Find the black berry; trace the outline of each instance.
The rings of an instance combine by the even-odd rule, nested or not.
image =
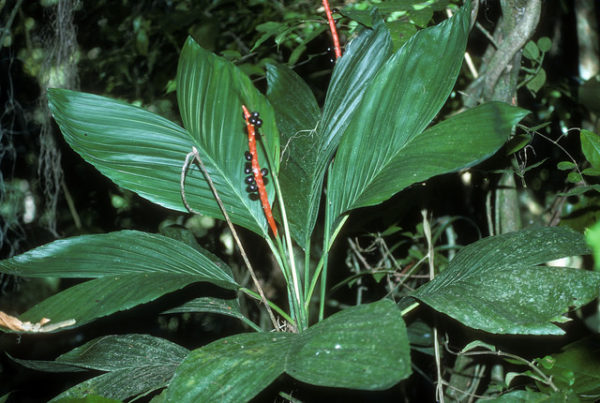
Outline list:
[[[264,178],[265,177],[268,175],[268,169],[266,168],[262,168],[261,170],[261,174]]]
[[[246,151],[244,155],[245,155],[245,159],[248,161],[251,161],[252,159],[252,154],[248,151]]]
[[[249,193],[256,192],[258,189],[257,185],[254,183],[252,184],[250,184],[246,189],[247,192]]]
[[[256,126],[254,127],[260,128],[262,125],[263,121],[261,119],[257,118],[253,124]]]
[[[252,117],[257,118],[259,117],[259,112],[255,112],[257,111],[251,113],[251,115]]]
[[[244,169],[244,174],[248,174],[252,173],[252,167],[250,163],[246,163]]]
[[[250,193],[249,196],[250,199],[254,201],[258,200],[259,199],[259,195],[256,193]]]
[[[255,183],[255,179],[254,176],[250,175],[251,176],[247,176],[244,181],[245,181],[245,183],[250,185]]]

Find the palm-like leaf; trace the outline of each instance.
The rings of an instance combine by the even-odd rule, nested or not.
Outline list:
[[[244,188],[244,152],[247,148],[241,105],[260,112],[264,123],[263,128],[269,152],[275,165],[270,168],[277,172],[279,141],[272,110],[267,101],[253,86],[250,80],[231,63],[204,50],[190,38],[185,44],[180,60],[178,74],[178,100],[186,130],[157,115],[126,103],[99,96],[60,89],[50,89],[48,95],[50,108],[65,138],[72,148],[114,182],[162,206],[180,211],[185,211],[180,188],[180,176],[186,155],[195,146],[208,171],[233,222],[266,236],[266,222],[259,202],[250,200]],[[193,164],[185,182],[185,195],[192,209],[213,217],[223,217],[203,174]],[[259,158],[263,166],[267,166],[263,148],[259,147]],[[273,194],[272,188],[268,185],[268,191]]]
[[[292,234],[302,247],[306,246],[309,241],[317,216],[325,171],[338,145],[343,132],[349,123],[354,109],[360,102],[372,79],[391,53],[391,40],[384,24],[380,22],[373,30],[366,29],[348,45],[346,52],[335,67],[325,102],[321,122],[314,97],[304,82],[290,70],[280,66],[268,68],[267,74],[269,89],[268,95],[277,113],[277,122],[283,133],[282,167],[280,176],[282,191],[285,197]]]
[[[215,262],[215,256],[206,256],[186,244],[163,236],[135,231],[123,231],[107,234],[82,236],[56,241],[12,258],[0,262],[0,272],[27,277],[40,277],[91,278],[95,279],[69,288],[41,302],[22,315],[22,319],[37,322],[45,316],[55,322],[74,319],[79,326],[95,319],[151,301],[165,294],[182,288],[194,282],[209,282],[228,289],[238,288],[226,264]]]
[[[459,71],[466,44],[469,25],[470,8],[466,6],[452,18],[434,27],[423,30],[416,34],[393,55],[378,72],[370,84],[360,103],[353,112],[353,117],[344,134],[329,176],[328,198],[331,202],[331,217],[335,219],[348,210],[359,206],[357,202],[373,180],[385,170],[405,147],[423,131],[440,109],[450,93]],[[392,194],[402,189],[389,187],[386,192]]]

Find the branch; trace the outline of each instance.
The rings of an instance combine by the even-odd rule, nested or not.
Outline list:
[[[521,18],[507,37],[500,44],[489,64],[484,82],[484,98],[491,99],[498,81],[500,77],[516,54],[527,42],[532,35],[539,21],[541,9],[541,0],[528,0],[526,6],[520,9]]]

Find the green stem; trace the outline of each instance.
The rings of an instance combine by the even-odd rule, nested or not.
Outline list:
[[[309,239],[306,243],[305,247],[304,270],[304,287],[303,285],[305,296],[304,294],[305,301],[306,303],[306,293],[309,287],[310,275],[310,248],[311,244]],[[307,305],[304,307],[307,308]],[[305,310],[308,312],[308,309]]]
[[[308,327],[307,316],[303,301],[303,294],[301,290],[301,285],[298,276],[291,237],[285,206],[278,178],[273,168],[275,166],[265,146],[265,140],[260,136],[261,143],[265,152],[267,162],[271,169],[273,181],[281,214],[282,223],[284,228],[284,236],[287,249],[287,254],[289,265],[289,273],[291,277],[293,287],[292,289],[294,297],[292,299],[293,303],[291,308],[296,310],[298,325],[298,331],[300,332]],[[280,247],[280,251],[282,251],[281,242],[277,237],[277,241]]]
[[[305,308],[308,309],[308,304],[310,301],[318,280],[322,271],[324,266],[326,265],[328,253],[333,243],[346,221],[349,216],[344,216],[331,236],[328,243],[324,242],[323,253],[319,262],[318,263],[312,278],[305,300]],[[328,230],[325,231],[328,232]]]
[[[267,302],[271,308],[275,311],[288,322],[294,326],[296,326],[296,324],[294,320],[278,306],[272,302],[268,300],[267,301]],[[253,298],[260,301],[261,299],[260,295],[249,289],[245,288],[240,288],[240,291],[244,292],[244,293]]]

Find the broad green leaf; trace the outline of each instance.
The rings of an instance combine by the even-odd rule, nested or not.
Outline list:
[[[311,327],[294,341],[286,363],[286,372],[300,381],[316,385],[368,390],[382,390],[390,387],[411,374],[410,359],[410,350],[406,328],[400,311],[391,300],[383,300],[376,303],[346,309]]]
[[[222,262],[219,266],[212,260],[214,256],[207,257],[186,244],[161,235],[129,230],[124,230],[105,234],[83,235],[55,241],[9,259],[0,261],[0,272],[25,277],[96,278],[129,274],[145,274],[188,275],[197,277],[199,281],[207,281],[228,289],[234,289],[238,287],[232,277],[231,271]]]
[[[97,338],[58,357],[55,362],[76,365],[85,368],[106,371],[113,371],[121,369],[167,365],[176,366],[186,357],[189,352],[186,348],[164,339],[144,334],[128,334],[126,335],[110,335]]]
[[[168,389],[167,401],[214,401],[227,402],[248,401],[284,372],[301,381],[318,385],[369,390],[387,389],[410,375],[410,351],[405,327],[399,309],[390,301],[385,300],[375,303],[351,308],[335,314],[301,334],[277,333],[266,333],[243,334],[222,339],[191,352],[178,369]]]
[[[310,89],[306,84],[294,71],[283,65],[267,65],[268,97],[272,104],[276,114],[277,125],[281,133],[283,147],[281,158],[281,165],[278,177],[284,198],[287,216],[292,234],[301,247],[305,247],[310,238],[310,234],[316,218],[317,209],[309,210],[307,206],[318,205],[321,192],[312,190],[313,184],[312,178],[315,165],[318,158],[318,150],[314,149],[315,139],[319,134],[316,130],[320,115],[319,107]]]
[[[156,390],[166,386],[178,366],[189,352],[187,349],[166,340],[148,335],[138,334],[104,336],[93,340],[60,356],[54,361],[37,361],[15,360],[28,368],[53,372],[58,372],[66,365],[84,369],[108,371],[109,373],[92,378],[73,387],[56,397],[51,401],[66,401],[63,399],[81,399],[93,393],[107,398],[124,399]]]
[[[196,144],[209,174],[214,182],[220,197],[233,221],[267,237],[266,221],[260,202],[251,200],[245,189],[244,152],[248,150],[248,143],[242,111],[243,104],[251,111],[259,111],[263,124],[260,132],[263,136],[257,147],[261,166],[270,168],[271,171],[278,172],[279,156],[279,137],[273,110],[266,98],[254,87],[250,79],[245,75],[232,63],[202,48],[190,37],[186,42],[180,57],[177,75],[177,97],[184,126],[189,132]],[[197,208],[192,199],[189,204],[195,209],[205,213],[206,209],[204,200]],[[261,144],[263,144],[275,166],[268,166]],[[274,191],[271,183],[266,187],[272,201]],[[210,196],[209,201],[217,208],[214,198]],[[221,214],[208,214],[215,217]]]
[[[564,315],[570,307],[580,307],[598,296],[600,285],[600,273],[568,268],[541,266],[544,262],[561,258],[589,253],[582,235],[566,228],[550,227],[504,234],[480,240],[460,250],[445,270],[433,280],[417,289],[413,296],[440,312],[444,313],[470,327],[498,334],[564,334],[563,330],[551,322],[565,322]]]
[[[386,194],[364,195],[366,189],[380,173],[384,172],[400,151],[424,130],[442,106],[452,89],[460,68],[468,34],[470,10],[468,5],[450,19],[434,27],[420,31],[407,42],[390,58],[369,83],[364,96],[346,112],[352,115],[352,120],[345,130],[329,177],[328,198],[333,220],[349,209],[384,199],[400,190],[392,186],[387,187]],[[362,204],[356,202],[361,196],[366,197]]]
[[[328,89],[318,130],[320,134],[314,146],[319,150],[319,158],[316,172],[323,173],[328,163],[339,144],[340,140],[368,89],[373,85],[373,81],[381,68],[388,60],[391,54],[392,45],[390,36],[384,24],[381,22],[376,24],[373,30],[366,29],[348,45],[345,53],[336,63]]]
[[[575,184],[576,184],[582,181],[583,179],[580,173],[575,171],[571,172],[569,172],[567,176],[567,182],[569,182]]]
[[[241,109],[242,102],[250,108],[261,112],[269,151],[273,157],[278,156],[278,137],[272,110],[265,99],[252,85],[249,79],[231,63],[200,48],[192,39],[188,39],[181,55],[177,81],[178,97],[183,120],[187,131],[162,117],[126,103],[99,96],[60,89],[49,89],[48,94],[50,108],[68,144],[85,159],[116,183],[162,206],[180,211],[187,211],[182,201],[180,178],[186,156],[195,145],[224,203],[233,222],[261,234],[266,234],[266,222],[259,203],[250,201],[244,189],[243,155],[247,145]],[[188,171],[185,186],[186,198],[193,209],[209,216],[222,218],[222,214],[204,176],[193,163]],[[260,146],[259,155],[262,164],[267,165]],[[274,163],[278,165],[278,158],[273,158]],[[277,171],[277,166],[271,168]]]
[[[383,23],[378,23],[374,30],[366,29],[348,45],[343,57],[337,61],[325,101],[322,119],[317,125],[318,114],[313,96],[300,78],[281,68],[268,68],[269,92],[269,99],[276,109],[284,138],[282,156],[282,188],[294,237],[302,247],[306,245],[312,232],[317,216],[325,171],[354,110],[368,87],[371,79],[391,53],[391,40]],[[300,93],[295,94],[293,88]]]
[[[171,377],[175,371],[176,366],[159,366],[139,368],[130,368],[109,372],[90,379],[76,385],[50,400],[51,403],[63,402],[63,399],[83,398],[89,394],[97,394],[107,398],[123,400],[129,397],[151,392],[166,387]]]
[[[491,102],[474,108],[452,117],[430,128],[404,145],[396,155],[370,181],[350,208],[354,208],[372,205],[385,201],[394,194],[410,185],[440,174],[454,171],[472,166],[486,159],[499,149],[506,140],[512,127],[529,112],[503,103]]]
[[[593,168],[600,169],[600,137],[595,133],[591,132],[587,130],[581,130],[580,134],[581,146],[583,152],[586,158],[591,164]]]
[[[166,294],[183,288],[188,285],[201,280],[195,276],[190,275],[155,273],[147,274],[127,274],[119,276],[111,276],[95,279],[73,286],[50,297],[37,304],[19,317],[24,321],[38,322],[45,317],[51,319],[53,323],[74,319],[76,323],[72,327],[80,326],[98,318],[110,315],[116,312],[129,309],[141,304],[152,301]]]
[[[45,277],[52,276],[70,278],[96,278],[67,289],[41,302],[22,315],[21,319],[36,322],[45,316],[55,322],[76,319],[76,327],[95,319],[151,301],[165,294],[182,288],[194,282],[209,282],[223,288],[234,289],[238,287],[232,277],[229,269],[223,264],[218,265],[213,260],[214,256],[207,257],[185,244],[167,237],[135,231],[122,231],[106,234],[80,236],[56,241],[0,262],[0,272],[26,277]]]
[[[179,181],[182,166],[186,155],[194,144],[186,131],[175,124],[157,115],[124,102],[100,96],[62,89],[48,89],[49,107],[66,140],[73,149],[102,173],[120,186],[133,191],[153,202],[173,210],[186,211],[182,202]],[[203,177],[195,170],[188,175],[186,194],[190,202],[211,197]]]
[[[251,333],[237,335],[220,339],[206,346],[191,352],[177,370],[167,391],[167,401],[180,402],[247,402],[265,388],[284,372],[285,366],[285,359],[291,340],[294,335],[286,333]]]
[[[241,320],[257,331],[263,331],[240,311],[240,305],[238,299],[223,299],[211,297],[200,297],[192,300],[172,309],[168,310],[162,313],[165,314],[191,312],[202,312],[219,314],[236,318]]]

